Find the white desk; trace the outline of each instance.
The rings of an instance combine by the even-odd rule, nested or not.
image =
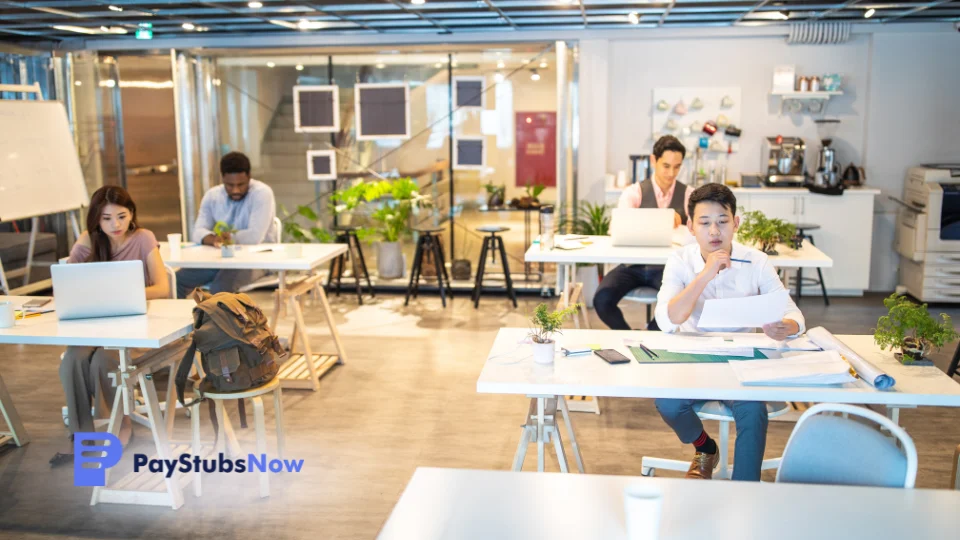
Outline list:
[[[146,404],[147,413],[158,456],[164,459],[172,458],[169,440],[174,414],[163,415],[147,361],[142,362],[131,359],[129,348],[158,349],[175,344],[192,331],[194,302],[190,300],[150,300],[147,315],[66,321],[59,321],[55,312],[21,320],[11,329],[0,329],[0,344],[18,344],[76,346],[98,346],[119,351],[121,380],[112,408],[108,431],[115,435],[119,432],[121,411],[130,414],[132,378],[136,378]],[[123,486],[133,485],[132,476],[125,477],[114,484],[110,483],[107,469],[107,484],[112,487],[94,488],[91,504],[102,502],[119,503],[123,502],[180,507],[183,503],[182,484],[190,478],[178,473],[160,483],[159,475],[138,490]],[[0,380],[0,397],[4,398],[5,415],[9,423],[8,404],[12,411],[12,403]],[[20,305],[34,297],[1,297]],[[167,403],[174,403],[174,385],[170,384],[166,395]],[[56,307],[52,302],[43,308]],[[185,350],[186,342],[180,344]]]
[[[379,540],[497,539],[502,540],[626,539],[624,500],[624,489],[633,483],[656,484],[664,495],[659,538],[675,540],[742,540],[746,539],[807,540],[870,540],[900,538],[948,538],[956,535],[955,511],[960,505],[960,491],[710,481],[706,482],[659,478],[418,468],[379,534]]]
[[[870,335],[841,335],[837,337],[864,358],[894,377],[896,384],[892,390],[879,391],[861,380],[837,387],[778,387],[742,386],[728,364],[639,364],[623,342],[624,338],[639,339],[654,332],[569,329],[557,338],[559,344],[595,344],[617,350],[632,360],[628,364],[611,365],[592,354],[569,357],[558,356],[553,365],[538,365],[533,362],[531,346],[518,344],[530,331],[524,328],[505,328],[500,330],[477,381],[478,393],[516,394],[536,397],[540,412],[544,401],[560,397],[558,405],[565,410],[564,395],[630,398],[673,398],[711,400],[781,401],[844,403],[885,405],[889,408],[924,406],[960,407],[960,385],[936,367],[904,366],[895,360],[892,352],[879,350]],[[575,455],[580,460],[570,418],[564,414]],[[538,465],[542,471],[543,440],[534,439],[538,444]],[[538,433],[542,433],[543,415],[537,414]]]
[[[348,251],[347,244],[267,244],[238,246],[234,257],[222,258],[220,249],[202,245],[181,248],[181,256],[171,260],[168,243],[162,242],[160,246],[161,257],[167,265],[176,268],[248,270],[278,271],[279,283],[274,299],[274,314],[271,327],[275,331],[280,315],[281,306],[288,304],[294,316],[294,327],[290,342],[290,358],[281,367],[279,375],[283,388],[319,389],[319,379],[334,366],[346,362],[346,357],[319,274],[315,274],[290,284],[286,284],[286,271],[314,272],[323,264]],[[302,311],[302,296],[313,291],[323,309],[338,354],[314,354],[310,346]],[[290,257],[284,249],[289,245],[300,246],[300,257]],[[295,349],[298,335],[304,352],[298,355]]]

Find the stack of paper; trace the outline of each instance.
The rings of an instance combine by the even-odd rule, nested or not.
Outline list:
[[[741,345],[734,342],[728,341],[721,337],[670,336],[665,348],[670,352],[693,354],[711,354],[738,357],[748,357],[752,358],[754,355],[754,347]]]
[[[727,299],[709,299],[705,301],[701,314],[697,322],[698,329],[713,329],[755,328],[781,320],[786,310],[789,294],[785,289],[777,292],[762,295]]]
[[[804,336],[783,341],[777,341],[761,333],[745,333],[740,335],[730,336],[726,338],[741,346],[747,346],[760,349],[788,351],[820,351],[822,348]]]
[[[823,327],[817,327],[807,331],[807,335],[811,341],[826,350],[838,351],[853,367],[860,377],[876,388],[882,390],[892,388],[895,384],[895,379],[878,368],[873,364],[865,360],[844,344]]]
[[[813,386],[842,384],[856,381],[850,372],[850,365],[845,362],[837,351],[829,350],[774,360],[755,360],[731,361],[730,365],[742,385],[752,386]]]

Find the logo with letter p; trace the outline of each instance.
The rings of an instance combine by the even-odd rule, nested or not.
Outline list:
[[[120,440],[115,436],[109,433],[93,432],[76,432],[74,436],[74,479],[75,486],[93,487],[100,487],[105,486],[106,480],[105,473],[107,469],[116,465],[120,461],[122,454],[122,446]],[[86,441],[104,441],[103,445],[93,444],[82,444]]]

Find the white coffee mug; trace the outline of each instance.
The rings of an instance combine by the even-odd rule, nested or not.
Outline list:
[[[15,324],[15,308],[13,303],[9,301],[0,301],[0,328],[12,328]]]
[[[174,234],[168,234],[167,238],[169,249],[169,253],[171,260],[178,260],[181,255],[181,248],[182,235],[178,233]]]
[[[657,540],[659,536],[659,531],[662,503],[662,493],[658,485],[652,482],[639,482],[629,485],[625,490],[624,495],[627,539],[632,540]]]

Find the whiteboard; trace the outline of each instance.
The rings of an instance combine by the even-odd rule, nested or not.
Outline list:
[[[78,157],[63,105],[56,101],[0,100],[0,221],[8,221],[74,210],[86,205],[89,200]]]

